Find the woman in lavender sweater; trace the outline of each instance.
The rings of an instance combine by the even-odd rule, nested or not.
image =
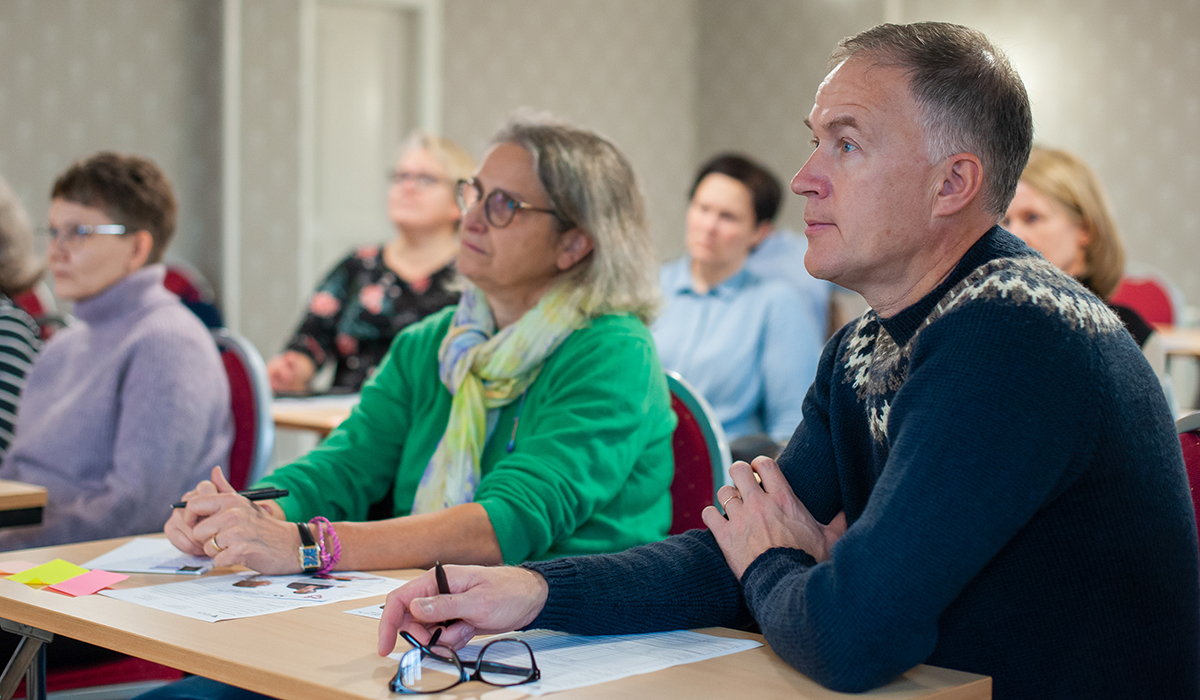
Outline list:
[[[162,284],[166,268],[159,262],[174,232],[176,207],[170,184],[154,162],[139,157],[101,152],[70,167],[54,184],[48,217],[49,259],[57,296],[73,302],[78,322],[56,334],[33,364],[18,412],[14,440],[0,468],[0,477],[44,485],[50,494],[42,525],[0,530],[0,551],[159,531],[172,502],[216,465],[227,463],[233,433],[228,383],[214,343],[205,327]]]

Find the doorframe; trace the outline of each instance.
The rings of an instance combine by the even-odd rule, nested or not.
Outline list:
[[[302,303],[307,299],[316,283],[314,267],[316,236],[316,89],[317,11],[319,4],[333,5],[368,6],[415,12],[418,21],[417,36],[418,45],[416,74],[418,82],[416,94],[418,127],[432,133],[440,133],[442,124],[443,26],[443,0],[301,0],[300,10],[299,93],[300,98],[298,155],[299,223],[297,246],[297,299]]]

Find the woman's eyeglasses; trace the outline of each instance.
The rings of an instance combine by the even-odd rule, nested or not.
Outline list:
[[[128,232],[126,226],[119,224],[109,224],[87,225],[80,224],[59,228],[47,225],[39,227],[39,233],[48,238],[50,242],[59,244],[69,247],[76,247],[89,237],[93,235],[122,235]]]
[[[518,209],[550,214],[556,217],[566,230],[571,228],[571,224],[555,210],[551,209],[535,207],[527,203],[517,200],[503,190],[496,189],[485,196],[481,184],[474,178],[458,181],[455,192],[458,206],[461,212],[465,213],[482,200],[486,219],[493,227],[502,228],[510,225]]]
[[[473,660],[462,660],[453,649],[437,644],[441,631],[439,627],[428,645],[422,645],[407,632],[401,631],[400,636],[413,647],[401,657],[397,674],[390,684],[391,690],[398,693],[439,693],[465,682],[478,681],[495,686],[513,686],[540,680],[540,673],[534,659],[532,649],[524,641],[513,639],[497,639],[489,642],[480,649],[478,657]]]
[[[397,170],[388,172],[387,176],[390,183],[397,185],[402,185],[406,183],[411,183],[418,189],[428,189],[440,183],[444,179],[432,174]]]

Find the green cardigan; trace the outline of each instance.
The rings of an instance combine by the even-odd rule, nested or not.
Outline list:
[[[524,398],[502,408],[495,429],[482,455],[482,478],[474,498],[488,513],[507,564],[567,555],[613,552],[664,538],[672,518],[669,488],[673,473],[671,438],[676,422],[662,369],[647,327],[631,315],[605,315],[573,333],[548,359]],[[334,520],[364,521],[370,506],[391,491],[393,516],[409,515],[420,479],[447,425],[452,396],[438,378],[438,350],[456,307],[448,307],[399,333],[374,378],[363,387],[360,405],[319,447],[300,459],[273,472],[260,485],[289,489],[291,495],[279,501],[289,520],[305,520],[320,514]]]

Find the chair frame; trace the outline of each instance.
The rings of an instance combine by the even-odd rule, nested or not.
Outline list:
[[[727,470],[732,461],[729,444],[721,424],[711,406],[698,391],[677,372],[667,371],[666,376],[669,389],[671,394],[678,397],[696,418],[704,435],[713,470],[713,502],[718,503],[717,490],[728,482]]]
[[[273,396],[265,363],[257,349],[245,338],[225,328],[211,330],[212,337],[220,350],[227,350],[235,354],[247,369],[254,393],[257,410],[257,437],[246,485],[251,485],[267,475],[274,447],[275,431],[271,408]]]
[[[1178,435],[1198,430],[1200,430],[1200,411],[1196,411],[1180,417],[1175,422]]]

